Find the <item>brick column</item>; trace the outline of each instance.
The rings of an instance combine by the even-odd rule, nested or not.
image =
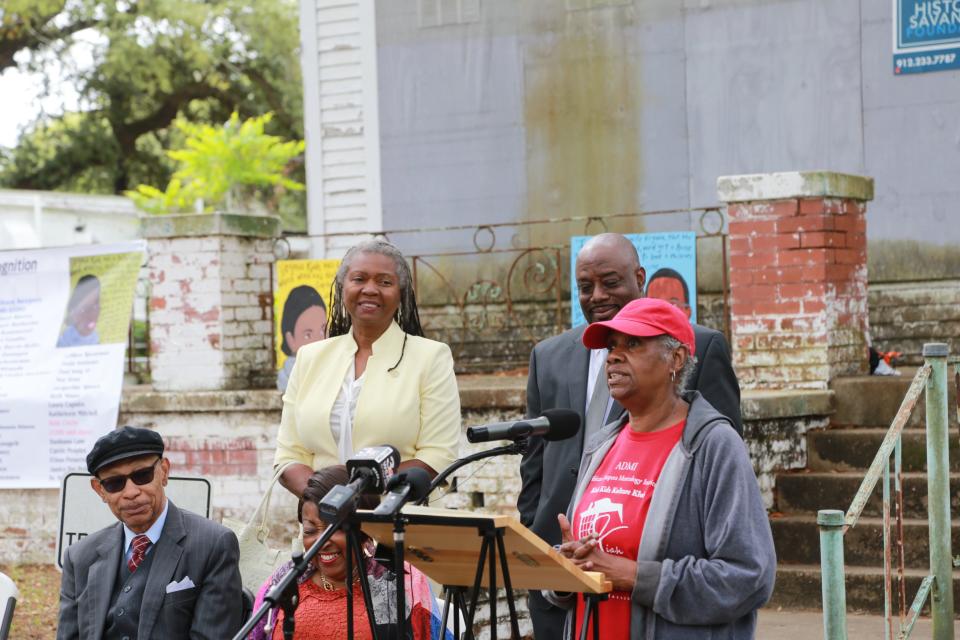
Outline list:
[[[731,322],[734,362],[742,388],[770,389],[797,388],[825,389],[834,377],[867,372],[868,325],[865,203],[873,198],[873,179],[829,172],[790,172],[719,177],[718,198],[728,204]]]
[[[279,220],[273,217],[227,214],[156,216],[142,219],[142,236],[148,240],[148,270],[151,287],[150,312],[150,362],[153,385],[156,389],[174,391],[266,388],[274,386],[271,265],[274,260],[273,243],[279,232]]]

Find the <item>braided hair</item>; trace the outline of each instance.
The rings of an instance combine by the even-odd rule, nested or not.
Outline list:
[[[398,278],[400,290],[400,304],[394,318],[405,334],[420,336],[424,335],[420,322],[413,285],[413,278],[408,264],[398,248],[385,240],[373,239],[358,243],[349,249],[342,260],[331,288],[330,299],[331,314],[328,336],[333,337],[348,333],[352,325],[352,320],[346,310],[343,295],[343,284],[353,258],[360,253],[385,255],[393,260]]]

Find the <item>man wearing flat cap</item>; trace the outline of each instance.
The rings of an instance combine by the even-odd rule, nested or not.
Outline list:
[[[92,488],[109,507],[120,522],[96,532],[68,548],[64,559],[57,638],[84,640],[210,639],[232,637],[241,626],[242,601],[238,541],[229,529],[176,506],[164,496],[170,468],[161,436],[149,429],[125,426],[100,438],[86,458]]]

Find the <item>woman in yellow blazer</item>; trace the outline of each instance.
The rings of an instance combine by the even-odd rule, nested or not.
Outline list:
[[[300,348],[285,393],[274,466],[293,463],[284,473],[280,482],[299,498],[315,469],[341,464],[356,451],[367,446],[392,445],[401,452],[401,469],[419,466],[434,476],[456,459],[461,429],[460,401],[449,346],[422,337],[409,267],[398,249],[386,241],[374,240],[357,244],[346,253],[336,276],[331,304],[330,338]]]

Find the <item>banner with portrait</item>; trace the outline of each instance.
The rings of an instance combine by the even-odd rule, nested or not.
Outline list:
[[[319,260],[281,260],[276,263],[277,282],[274,294],[275,346],[278,376],[278,389],[284,391],[295,360],[296,353],[301,346],[325,338],[330,300],[331,287],[340,263],[338,259]]]
[[[123,379],[125,351],[135,288],[146,247],[143,241],[118,244],[0,252],[0,488],[56,488],[68,472],[86,469],[85,457],[95,440],[116,426]]]
[[[645,271],[645,280],[642,292],[644,296],[665,299],[682,309],[692,322],[696,322],[697,313],[696,260],[696,232],[662,232],[658,233],[625,234],[637,250],[641,265]],[[573,236],[571,240],[571,326],[578,326],[586,322],[580,307],[576,274],[576,257],[582,247],[593,236]]]

